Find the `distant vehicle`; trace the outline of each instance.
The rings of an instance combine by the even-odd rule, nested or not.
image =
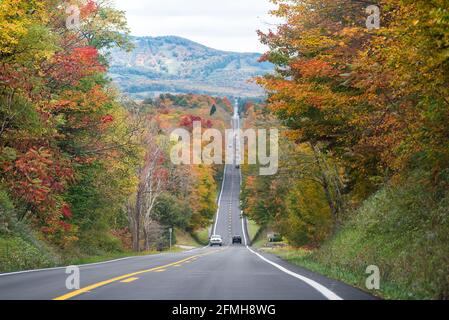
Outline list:
[[[236,165],[235,169],[236,167],[236,169],[240,169],[240,165]]]
[[[219,235],[213,235],[210,239],[210,246],[220,246],[220,248],[223,244],[223,241],[221,236]]]
[[[276,233],[272,233],[267,236],[269,242],[282,242],[283,238],[282,235]]]
[[[233,236],[232,240],[232,244],[242,244],[242,237],[238,235],[234,236]]]

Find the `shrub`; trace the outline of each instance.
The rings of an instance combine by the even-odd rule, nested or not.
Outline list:
[[[57,265],[53,257],[31,243],[17,236],[10,237],[0,238],[0,272],[10,272],[20,270],[27,270],[31,269],[51,267]]]
[[[376,264],[380,268],[383,282],[397,285],[403,289],[403,298],[449,298],[449,259],[448,254],[449,244],[449,194],[437,199],[430,188],[426,187],[419,179],[412,178],[401,186],[391,187],[386,187],[365,202],[337,235],[313,255],[314,259],[332,268],[341,268],[352,271],[361,275],[360,282],[364,281],[364,272],[367,266]]]
[[[95,231],[94,230],[87,232],[83,233],[83,237],[82,237],[77,245],[83,254],[92,255],[102,255],[106,253],[114,253],[123,251],[123,247],[121,241],[117,238],[105,231]]]
[[[14,206],[8,195],[6,191],[0,186],[0,235],[10,234],[13,230],[15,226],[16,221],[14,209]]]

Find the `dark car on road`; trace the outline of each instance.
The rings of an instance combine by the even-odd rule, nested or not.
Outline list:
[[[242,237],[237,235],[235,236],[233,236],[232,240],[232,244],[242,244]]]

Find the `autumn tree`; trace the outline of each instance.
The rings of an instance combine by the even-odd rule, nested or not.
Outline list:
[[[276,72],[256,80],[267,90],[270,111],[291,131],[289,138],[299,145],[306,145],[320,173],[317,177],[336,222],[346,205],[357,205],[387,182],[397,182],[405,178],[414,170],[423,170],[430,173],[434,178],[428,182],[438,188],[448,185],[443,173],[447,171],[447,139],[446,128],[448,87],[447,82],[447,6],[445,2],[387,0],[368,3],[364,1],[335,0],[274,0],[278,8],[272,13],[285,21],[278,28],[267,33],[260,33],[261,41],[271,49],[261,58],[276,65]],[[376,4],[381,10],[381,29],[368,29],[365,23],[368,15],[366,6]],[[290,174],[296,171],[292,168]]]
[[[66,27],[67,14],[65,5],[53,0],[19,1],[6,0],[1,2],[0,71],[0,174],[1,184],[7,186],[21,218],[25,218],[42,232],[49,241],[66,247],[80,238],[88,239],[87,234],[93,230],[105,240],[109,230],[111,214],[118,215],[122,212],[123,196],[112,196],[114,203],[99,200],[128,191],[133,188],[122,181],[131,181],[134,152],[134,130],[128,122],[129,118],[117,100],[117,94],[110,88],[104,56],[98,52],[114,45],[127,47],[126,24],[123,13],[115,10],[105,2],[81,1],[71,3],[80,7],[80,25],[74,29]],[[107,174],[114,178],[109,180],[107,186],[99,184]],[[112,187],[127,187],[119,192]],[[98,201],[91,201],[95,195]]]

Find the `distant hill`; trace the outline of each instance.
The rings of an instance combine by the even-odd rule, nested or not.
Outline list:
[[[136,48],[130,53],[116,49],[111,52],[110,63],[110,75],[123,91],[135,98],[144,98],[162,93],[191,93],[215,95],[222,96],[227,95],[243,97],[259,97],[264,95],[264,91],[256,85],[247,82],[250,78],[273,71],[273,66],[269,63],[259,63],[260,53],[242,53],[228,52],[212,49],[192,41],[183,38],[172,36],[166,37],[132,37]]]

